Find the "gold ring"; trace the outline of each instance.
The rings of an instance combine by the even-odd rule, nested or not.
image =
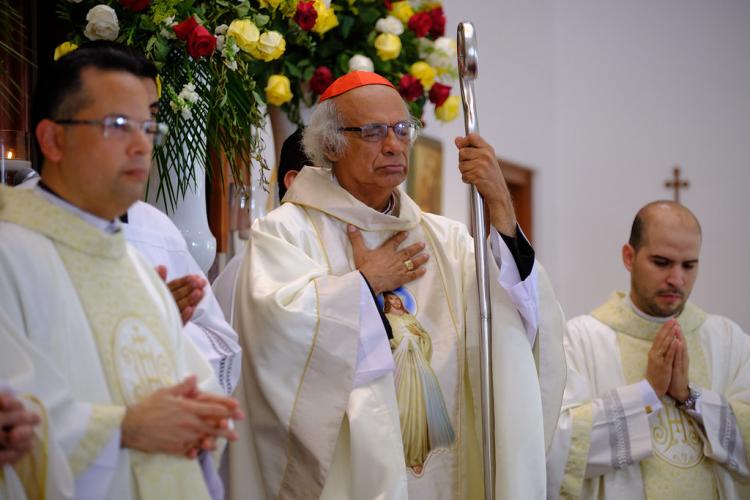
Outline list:
[[[407,271],[411,271],[414,269],[414,265],[411,259],[408,259],[403,262],[405,267],[406,267]]]

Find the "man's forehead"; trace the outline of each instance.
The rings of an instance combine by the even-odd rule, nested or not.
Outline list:
[[[86,107],[95,109],[106,114],[121,114],[136,118],[145,118],[149,116],[149,106],[151,102],[146,88],[138,77],[125,71],[102,70],[95,68],[86,68],[81,73],[81,79],[88,103]]]
[[[699,258],[701,246],[701,239],[700,234],[683,227],[684,228],[673,228],[660,231],[656,230],[649,233],[642,248],[647,255],[655,257],[663,257],[678,262],[694,261]]]
[[[408,119],[409,117],[406,107],[399,93],[394,89],[381,85],[369,85],[355,89],[335,98],[338,110],[346,120],[356,119],[361,122],[389,122]]]

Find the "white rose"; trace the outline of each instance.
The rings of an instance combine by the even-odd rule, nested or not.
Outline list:
[[[224,35],[220,35],[216,37],[216,50],[220,51],[224,52],[223,51],[225,44],[225,37]]]
[[[228,29],[228,25],[225,24],[221,24],[215,28],[215,35],[225,35]]]
[[[403,24],[400,20],[390,14],[388,17],[379,19],[376,24],[375,28],[378,32],[394,34],[394,35],[399,36],[404,33],[404,28]]]
[[[454,38],[444,36],[437,39],[434,43],[434,48],[438,51],[443,52],[447,55],[455,57],[457,49],[456,46],[456,42]]]
[[[88,23],[83,34],[90,40],[107,40],[112,41],[116,39],[119,33],[119,26],[117,17],[115,12],[111,7],[101,4],[92,8],[87,14],[86,19]]]
[[[456,43],[454,39],[447,37],[440,37],[434,42],[432,54],[431,52],[426,59],[431,66],[438,68],[448,68],[453,67],[456,63],[456,58],[457,52]]]
[[[366,56],[358,54],[351,57],[348,64],[349,72],[356,71],[367,71],[371,72],[374,70],[374,66],[372,60]]]

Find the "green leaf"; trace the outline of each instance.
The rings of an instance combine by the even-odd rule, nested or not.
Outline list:
[[[299,67],[292,62],[287,59],[284,62],[284,67],[287,74],[297,78],[302,78],[302,73]]]
[[[348,16],[339,19],[339,28],[341,32],[342,38],[348,39],[354,26],[355,22],[353,18]]]
[[[254,21],[257,27],[260,28],[266,25],[270,21],[270,17],[266,15],[262,14],[256,14],[254,18]]]
[[[235,9],[238,18],[244,18],[248,16],[250,11],[250,7],[246,4],[238,5]]]

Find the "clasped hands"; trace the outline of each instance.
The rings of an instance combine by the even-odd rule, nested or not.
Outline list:
[[[0,392],[0,466],[14,463],[21,459],[25,453],[31,450],[34,440],[34,428],[40,421],[39,416],[35,413],[27,410],[19,399],[8,393]]]
[[[203,289],[207,285],[207,281],[199,275],[189,274],[167,282],[167,268],[162,265],[158,265],[155,269],[167,286],[171,293],[179,309],[183,325],[190,321],[198,304],[203,298],[205,294]]]
[[[128,407],[121,428],[121,446],[149,453],[162,453],[181,456],[191,459],[196,458],[200,450],[210,451],[216,449],[216,440],[222,438],[233,441],[238,437],[230,425],[231,420],[241,420],[245,416],[234,398],[203,392],[197,387],[197,378],[193,375],[175,385],[157,390],[138,403]]]
[[[689,398],[689,379],[688,375],[689,361],[687,346],[680,325],[674,318],[665,323],[657,333],[648,354],[648,363],[645,377],[659,398],[666,394],[679,402],[683,402]]]

